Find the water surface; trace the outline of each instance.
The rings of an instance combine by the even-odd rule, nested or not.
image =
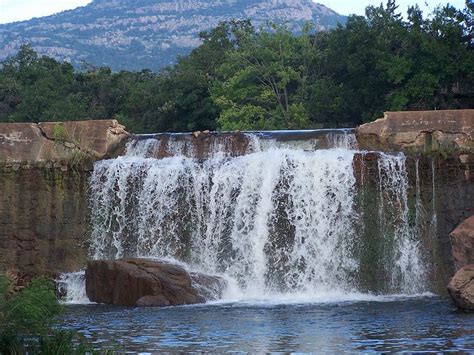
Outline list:
[[[62,327],[79,331],[99,348],[104,344],[114,343],[122,350],[130,352],[174,352],[178,351],[193,352],[322,352],[326,353],[372,351],[382,352],[393,351],[474,351],[474,315],[456,311],[449,300],[440,297],[406,298],[397,299],[382,298],[377,301],[355,301],[291,304],[280,304],[269,301],[247,302],[238,302],[169,308],[128,308],[100,305],[68,305],[62,321]]]

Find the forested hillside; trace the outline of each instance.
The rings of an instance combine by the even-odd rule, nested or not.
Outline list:
[[[180,58],[176,64],[156,73],[149,70],[113,72],[110,68],[89,66],[85,71],[78,71],[69,63],[38,55],[28,46],[23,46],[18,54],[4,62],[0,71],[0,122],[27,122],[109,118],[116,117],[133,132],[183,131],[209,129],[233,130],[262,129],[291,129],[316,127],[351,126],[380,117],[383,111],[470,108],[474,108],[474,78],[473,5],[472,0],[464,9],[440,8],[430,17],[423,16],[417,7],[410,8],[407,18],[402,18],[394,2],[390,0],[386,7],[368,7],[366,17],[351,16],[346,24],[330,31],[318,32],[308,24],[300,35],[294,35],[291,29],[278,25],[259,32],[247,21],[228,21],[201,35],[202,44],[186,56]]]

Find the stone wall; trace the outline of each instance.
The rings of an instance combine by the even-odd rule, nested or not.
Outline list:
[[[22,164],[18,166],[6,163],[0,163],[0,271],[4,270],[15,269],[30,276],[39,275],[57,276],[61,272],[80,269],[84,266],[86,259],[87,219],[87,172],[69,168],[64,165],[57,167],[47,164]]]
[[[403,151],[409,153],[428,153],[439,152],[445,154],[462,151],[474,153],[474,110],[445,110],[443,111],[417,111],[395,112],[385,112],[384,117],[373,122],[362,125],[356,129],[357,140],[361,149],[389,151]]]
[[[452,110],[449,111],[387,112],[384,117],[374,122],[360,126],[356,132],[358,143],[361,149],[386,152],[403,151],[407,157],[407,168],[409,179],[409,201],[413,211],[415,207],[418,183],[423,217],[417,222],[421,223],[421,240],[430,254],[430,274],[437,290],[443,290],[455,271],[449,234],[463,221],[474,213],[474,110]],[[376,163],[376,154],[368,154],[364,161],[366,172],[366,179],[375,179],[378,175]]]
[[[474,182],[471,177],[474,170],[474,160],[465,161],[464,154],[456,153],[447,157],[440,154],[423,154],[407,155],[406,166],[409,184],[408,189],[409,222],[419,233],[419,237],[425,251],[425,257],[429,268],[428,272],[434,290],[441,293],[445,293],[445,287],[455,270],[449,234],[454,230],[459,223],[474,214]],[[364,225],[368,226],[364,238],[368,240],[366,247],[372,249],[377,248],[378,238],[377,220],[379,211],[378,190],[379,179],[378,160],[381,154],[374,151],[355,155],[354,166],[359,194],[358,203],[363,216],[366,220]],[[379,276],[375,274],[378,270],[372,268],[370,260],[367,264],[367,276],[373,284]]]
[[[128,136],[123,127],[113,120],[53,123],[0,124],[0,271],[15,270],[28,276],[45,275],[56,277],[60,272],[71,271],[84,267],[87,255],[88,228],[88,208],[87,181],[94,161],[121,154]]]

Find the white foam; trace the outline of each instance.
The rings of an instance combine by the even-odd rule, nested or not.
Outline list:
[[[88,298],[86,294],[85,285],[85,274],[84,270],[76,272],[68,273],[63,273],[57,281],[58,287],[61,293],[65,293],[65,297],[62,301],[68,304],[87,304],[91,303]]]

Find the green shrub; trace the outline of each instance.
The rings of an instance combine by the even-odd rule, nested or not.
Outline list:
[[[35,348],[35,352],[42,354],[69,354],[78,354],[76,355],[85,354],[90,354],[94,353],[92,349],[83,341],[75,341],[75,333],[68,331],[56,331],[50,336],[44,336],[40,338],[38,344]]]
[[[49,279],[42,277],[33,279],[28,286],[18,292],[14,292],[12,283],[5,275],[0,275],[0,354],[9,355],[29,353],[36,354],[93,354],[92,350],[84,341],[77,339],[73,332],[53,329],[54,322],[63,310],[56,296],[54,283]]]

